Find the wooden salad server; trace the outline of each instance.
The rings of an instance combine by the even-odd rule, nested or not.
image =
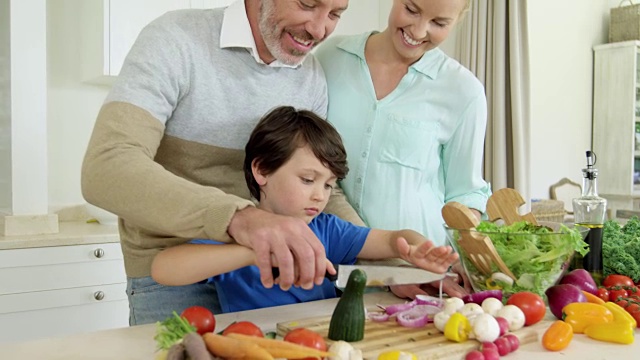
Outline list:
[[[500,271],[512,278],[513,280],[517,280],[498,254],[490,238],[476,231],[475,228],[479,224],[479,220],[468,207],[456,202],[450,202],[445,204],[442,210],[443,217],[448,227],[454,229],[458,229],[460,238],[457,240],[457,244],[461,247],[478,270],[487,275],[491,275],[491,264],[494,263]]]
[[[535,217],[531,212],[521,216],[518,209],[526,203],[520,194],[516,190],[509,188],[503,188],[492,194],[488,200],[486,210],[490,221],[495,221],[501,218],[507,226],[520,221],[527,221],[532,224],[539,225]]]

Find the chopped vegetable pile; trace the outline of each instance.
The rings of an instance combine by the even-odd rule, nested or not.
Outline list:
[[[635,282],[640,281],[640,220],[634,216],[623,227],[616,220],[609,220],[605,222],[603,230],[603,258],[604,276],[615,274],[625,275],[631,278]]]
[[[161,322],[157,322],[157,330],[155,338],[159,350],[168,350],[173,345],[181,341],[185,335],[191,332],[195,332],[196,328],[189,323],[186,319],[181,317],[174,311],[172,316]]]
[[[508,294],[523,291],[530,291],[543,296],[546,289],[553,285],[566,267],[571,255],[576,252],[584,256],[588,251],[588,246],[582,239],[580,232],[576,229],[569,228],[561,224],[559,228],[555,234],[550,228],[531,224],[525,221],[517,222],[507,226],[503,226],[490,222],[483,221],[476,227],[477,231],[484,233],[490,237],[498,253],[506,265],[517,278],[514,283],[499,281],[494,277],[490,279],[478,278],[483,276],[469,260],[465,259],[465,266],[468,270],[476,287],[482,290],[499,288]]]

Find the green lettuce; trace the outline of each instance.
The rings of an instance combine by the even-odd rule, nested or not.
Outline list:
[[[543,296],[546,289],[554,284],[568,266],[573,254],[577,252],[582,255],[588,254],[588,246],[583,240],[582,236],[578,230],[561,224],[556,232],[545,226],[534,225],[524,221],[505,226],[501,226],[491,222],[482,221],[475,229],[488,236],[492,241],[497,252],[511,272],[515,275],[517,279],[514,284],[500,283],[498,284],[505,293],[509,294],[521,291],[531,291]],[[465,265],[471,273],[476,274],[476,287],[484,290],[489,289],[485,278],[465,256],[464,261]],[[492,272],[499,272],[498,268],[493,265]]]

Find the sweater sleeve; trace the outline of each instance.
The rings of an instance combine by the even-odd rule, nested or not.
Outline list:
[[[165,124],[189,89],[190,54],[184,43],[182,30],[172,19],[180,13],[168,13],[144,28],[126,59],[120,74],[98,116],[83,162],[81,178],[82,193],[87,201],[114,213],[125,221],[159,237],[206,238],[227,242],[232,241],[226,230],[235,212],[253,204],[249,200],[228,194],[215,187],[201,185],[176,175],[154,161],[162,140],[165,135]]]
[[[128,103],[113,102],[105,104],[99,113],[82,166],[82,192],[87,201],[112,212],[124,219],[153,232],[163,235],[185,238],[209,238],[227,242],[232,241],[226,230],[231,219],[238,210],[253,205],[251,201],[227,194],[216,188],[196,184],[171,173],[153,160],[163,135],[163,125],[144,110]]]

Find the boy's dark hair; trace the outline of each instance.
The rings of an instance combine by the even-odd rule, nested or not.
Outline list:
[[[290,106],[282,106],[274,109],[264,116],[255,127],[245,148],[244,172],[246,181],[252,196],[260,201],[260,188],[253,175],[251,165],[254,160],[262,173],[266,175],[273,173],[288,161],[298,148],[308,145],[316,157],[340,180],[344,178],[348,172],[346,152],[339,134],[331,124],[311,111],[303,110],[297,110]]]

